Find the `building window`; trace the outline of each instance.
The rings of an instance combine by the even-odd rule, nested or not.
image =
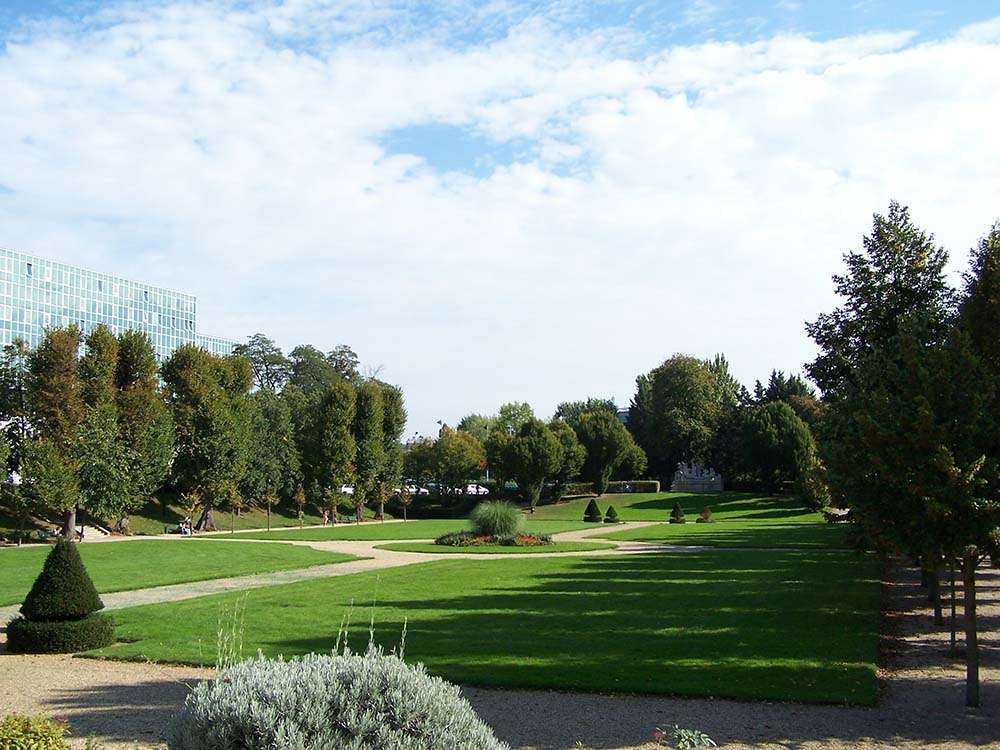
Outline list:
[[[29,278],[33,276],[33,264],[29,262],[26,267],[27,269],[27,275]]]

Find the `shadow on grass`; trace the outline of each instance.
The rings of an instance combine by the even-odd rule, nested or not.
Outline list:
[[[663,524],[607,534],[607,538],[619,540],[638,541],[679,545],[703,545],[716,547],[848,549],[849,526],[842,525],[806,523],[802,524],[742,524],[737,520],[705,524],[688,523],[682,524]]]

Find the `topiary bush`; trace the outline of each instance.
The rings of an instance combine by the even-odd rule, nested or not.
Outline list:
[[[702,510],[699,516],[696,520],[696,523],[713,523],[715,522],[712,516],[712,512],[708,506],[705,506]]]
[[[68,653],[106,646],[114,641],[113,623],[106,616],[96,613],[104,606],[85,568],[74,543],[60,539],[53,548],[20,609],[21,616],[11,621],[7,627],[8,651],[24,653]]]
[[[474,543],[476,536],[472,531],[459,531],[457,532],[449,532],[440,536],[435,539],[435,544],[446,546],[469,546]]]
[[[686,522],[682,508],[676,500],[669,517],[669,522],[673,524],[674,523],[682,524]]]
[[[470,515],[470,523],[475,534],[487,536],[507,536],[515,534],[520,530],[523,520],[523,514],[514,506],[510,503],[505,501],[485,501],[476,506]]]
[[[40,715],[29,716],[18,714],[11,714],[0,721],[0,750],[67,750],[68,745],[64,738],[68,728],[66,724]]]
[[[588,522],[594,522],[599,523],[602,521],[603,515],[595,499],[591,499],[585,510],[583,521]]]
[[[382,750],[388,748],[399,750],[510,750],[475,713],[457,687],[427,674],[421,665],[412,666],[374,646],[363,655],[311,655],[286,661],[259,657],[221,671],[216,680],[203,682],[193,689],[171,728],[168,745],[171,750],[243,750],[247,748],[278,748],[292,750]]]
[[[604,517],[604,523],[619,523],[620,521],[619,517],[616,510],[613,506],[609,506],[609,507]]]

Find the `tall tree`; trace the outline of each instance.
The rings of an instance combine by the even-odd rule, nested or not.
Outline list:
[[[513,435],[517,434],[525,423],[534,418],[533,410],[530,405],[524,402],[512,402],[501,405],[494,420],[494,429]]]
[[[254,385],[259,389],[268,390],[275,392],[280,391],[291,376],[292,368],[290,360],[285,356],[280,348],[273,340],[261,333],[256,333],[248,339],[246,343],[237,345],[234,349],[234,354],[242,356],[249,361],[253,372]]]
[[[44,445],[34,454],[31,464],[33,469],[40,470],[47,461],[50,465],[44,467],[49,477],[62,477],[67,471],[74,474],[73,484],[76,485],[75,468],[76,443],[86,412],[79,369],[80,330],[73,326],[47,330],[38,348],[29,355],[28,400],[30,407],[30,419],[34,434]],[[75,535],[76,510],[79,500],[78,491],[72,492],[60,492],[46,504],[63,512],[63,535],[68,539]],[[67,487],[68,483],[61,480],[52,484]],[[36,486],[43,483],[36,474]]]
[[[614,400],[589,397],[585,400],[559,403],[554,413],[553,420],[561,420],[575,430],[584,414],[602,410],[617,416],[618,408]]]
[[[351,484],[355,478],[357,454],[357,445],[353,429],[356,409],[356,393],[352,384],[339,376],[337,380],[328,388],[319,402],[313,427],[313,442],[315,447],[311,452],[308,478],[315,491],[319,491],[318,501],[331,493],[340,496],[341,487]]]
[[[27,438],[29,433],[28,366],[30,352],[23,339],[17,338],[4,347],[0,359],[0,421],[4,426],[3,431],[10,447],[9,465],[12,471],[19,471],[20,463],[21,445]]]
[[[485,444],[493,426],[494,418],[472,413],[474,414],[465,415],[458,424],[457,429],[472,435],[481,442]]]
[[[567,483],[579,475],[586,458],[586,450],[579,440],[574,430],[567,422],[554,417],[549,424],[549,429],[562,446],[562,457],[558,468],[552,475],[553,483],[552,494],[553,500],[559,500],[565,492]]]
[[[618,418],[605,411],[583,414],[577,434],[587,453],[586,459],[582,469],[582,475],[589,481],[594,483],[597,494],[602,495],[606,490],[610,477],[624,459],[634,441]]]
[[[342,377],[350,381],[355,382],[359,380],[359,358],[350,346],[341,344],[337,346],[325,356],[332,369]]]
[[[463,494],[468,480],[478,477],[485,465],[485,452],[481,443],[472,435],[444,426],[435,444],[436,464],[436,476],[446,494]]]
[[[79,363],[79,374],[82,385],[82,396],[85,404],[89,407],[114,402],[116,393],[116,370],[119,346],[118,340],[105,325],[98,325],[85,338],[85,352]]]
[[[775,401],[750,409],[744,427],[744,445],[746,462],[770,491],[777,491],[783,482],[793,482],[799,480],[816,462],[816,446],[808,426],[799,418],[788,404],[781,401]]]
[[[353,497],[357,523],[362,520],[364,506],[379,502],[380,489],[379,480],[385,468],[385,449],[383,437],[383,420],[384,414],[381,388],[377,382],[369,380],[358,386],[356,394],[356,407],[353,430],[357,447],[356,470],[356,479]]]
[[[538,502],[544,481],[558,472],[563,460],[563,447],[560,441],[544,423],[536,419],[531,419],[523,424],[517,435],[513,439],[509,448],[510,463],[513,475],[517,482],[523,498],[528,504],[532,512]]]
[[[403,466],[402,446],[401,442],[407,418],[402,391],[399,387],[384,383],[379,383],[382,393],[383,418],[382,431],[384,461],[378,480],[379,487],[377,517],[381,520],[384,516],[384,504],[390,493],[400,482]]]
[[[290,353],[291,375],[288,382],[310,397],[322,395],[342,377],[328,360],[326,355],[311,345],[301,345],[294,348]]]
[[[290,501],[301,479],[298,453],[296,449],[290,414],[286,402],[269,389],[260,389],[250,396],[251,441],[249,445],[247,470],[240,486],[241,493],[249,502],[264,506],[270,517],[270,508],[282,497]]]

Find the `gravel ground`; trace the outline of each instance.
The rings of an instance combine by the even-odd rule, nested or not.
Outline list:
[[[885,585],[886,598],[884,687],[879,706],[870,709],[635,696],[608,696],[466,688],[467,696],[486,721],[514,747],[559,750],[580,747],[602,750],[655,747],[649,741],[654,728],[678,725],[701,728],[726,748],[773,748],[811,750],[839,748],[887,749],[1000,747],[1000,571],[982,571],[980,590],[983,709],[973,711],[963,708],[964,666],[948,656],[948,633],[936,633],[914,570],[895,570],[893,583]],[[210,671],[183,667],[87,660],[64,656],[0,656],[0,706],[4,711],[43,712],[69,719],[79,746],[92,733],[107,747],[154,746],[191,683],[210,675]]]

